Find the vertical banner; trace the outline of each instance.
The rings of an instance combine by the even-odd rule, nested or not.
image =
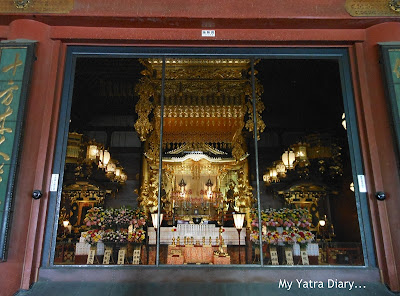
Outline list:
[[[393,125],[394,132],[396,136],[397,147],[397,151],[400,155],[400,42],[391,42],[389,43],[380,43],[381,53],[381,58],[384,74],[386,85],[386,93],[388,97],[390,104],[393,122],[392,127]],[[400,161],[399,157],[397,161]]]
[[[11,219],[10,215],[13,203],[13,199],[18,163],[24,117],[24,112],[28,89],[30,81],[30,76],[33,60],[35,42],[18,42],[8,41],[0,44],[0,261],[5,261],[8,247],[8,237]]]
[[[110,264],[110,260],[112,252],[112,249],[106,249],[104,253],[103,261],[103,265],[106,265]]]
[[[270,251],[271,261],[272,265],[279,265],[278,254],[277,249],[276,251],[276,247],[274,247],[270,246]]]
[[[293,254],[292,250],[290,249],[285,249],[286,264],[289,265],[294,265]]]
[[[309,260],[307,250],[301,250],[300,252],[301,254],[302,264],[305,265],[309,265]]]

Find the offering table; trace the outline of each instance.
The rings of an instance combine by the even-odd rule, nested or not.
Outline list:
[[[197,245],[168,245],[168,253],[167,264],[211,264],[209,263],[218,264],[230,264],[230,256],[221,257],[214,255],[214,251],[218,251],[218,246],[204,245],[205,246]],[[227,252],[227,248],[224,246],[224,252]]]
[[[212,241],[212,245],[218,245],[216,240],[219,236],[219,227],[217,227],[213,224],[178,224],[175,231],[171,231],[174,229],[171,227],[160,227],[160,244],[164,244],[168,245],[172,244],[172,239],[175,238],[175,242],[179,236],[180,242],[183,243],[184,241],[184,237],[193,238],[193,244],[196,245],[200,244],[203,245],[203,237],[205,241],[204,245],[209,245],[210,236]],[[224,245],[239,245],[239,240],[238,233],[235,227],[223,227],[224,231],[222,235],[224,241]],[[149,244],[152,245],[156,244],[156,232],[153,227],[148,227]],[[245,246],[246,229],[242,228],[240,236],[240,245]]]

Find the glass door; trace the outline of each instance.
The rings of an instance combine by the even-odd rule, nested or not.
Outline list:
[[[263,54],[242,56],[233,54],[221,56],[160,55],[148,54],[138,57],[133,55],[110,57],[77,56],[71,66],[70,101],[65,104],[64,133],[66,141],[59,146],[65,151],[59,162],[62,187],[56,205],[55,245],[49,261],[57,265],[325,265],[365,265],[365,239],[359,225],[360,215],[366,215],[357,201],[360,197],[354,177],[354,153],[349,147],[347,129],[354,113],[344,100],[343,75],[339,59],[273,59]]]

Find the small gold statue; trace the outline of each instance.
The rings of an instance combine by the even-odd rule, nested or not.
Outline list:
[[[172,240],[172,245],[175,246],[175,237],[173,237]]]
[[[224,231],[222,227],[221,227],[219,231],[219,240],[217,237],[217,239],[219,242],[219,247],[218,251],[215,251],[214,254],[220,256],[220,257],[224,257],[228,256],[228,254],[224,252],[223,247],[223,241],[224,241],[222,237],[222,232]]]
[[[180,237],[178,235],[177,240],[177,245],[180,245]]]

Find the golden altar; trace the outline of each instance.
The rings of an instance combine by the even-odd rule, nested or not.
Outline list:
[[[140,206],[151,212],[156,212],[158,203],[160,139],[162,136],[162,163],[161,206],[166,220],[189,220],[193,217],[202,216],[203,220],[221,221],[223,214],[228,210],[229,202],[235,211],[248,212],[254,202],[252,188],[249,184],[248,149],[245,131],[251,135],[254,129],[253,116],[257,117],[257,129],[259,134],[266,128],[261,116],[264,106],[261,100],[262,87],[256,78],[256,112],[253,112],[250,67],[250,59],[178,59],[166,58],[164,98],[163,127],[161,135],[161,97],[162,59],[153,58],[140,60],[145,68],[143,75],[136,89],[139,99],[135,107],[138,115],[135,128],[145,148],[143,156],[141,187],[138,193]]]

